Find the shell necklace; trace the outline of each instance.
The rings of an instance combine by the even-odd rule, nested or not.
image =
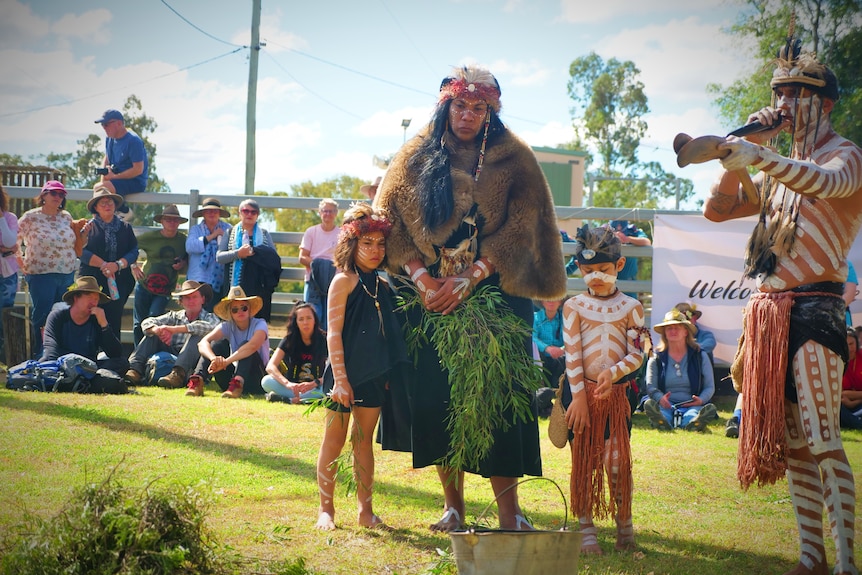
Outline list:
[[[380,280],[376,270],[372,272],[375,278],[375,290],[374,294],[371,293],[362,278],[361,272],[357,269],[355,269],[361,286],[367,295],[374,300],[374,305],[375,305],[378,317],[380,329],[380,333],[385,337],[385,332],[381,308],[378,298],[380,285]]]

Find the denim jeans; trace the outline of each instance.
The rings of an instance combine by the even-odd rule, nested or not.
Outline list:
[[[41,331],[54,304],[61,301],[64,293],[74,282],[74,272],[64,273],[28,274],[24,276],[28,286],[33,307],[30,314],[31,322],[34,331],[32,343],[33,352],[32,357],[39,359],[42,354],[42,342]]]
[[[140,283],[135,285],[134,296],[133,327],[133,334],[135,345],[139,343],[143,337],[143,332],[140,326],[142,321],[149,317],[159,316],[165,313],[168,301],[168,297],[155,295],[146,290]]]
[[[0,308],[13,307],[18,285],[18,274],[16,273],[4,278],[0,278]],[[5,362],[5,342],[2,323],[0,321],[0,351],[4,353],[0,359]]]
[[[261,382],[262,389],[266,392],[271,392],[284,398],[289,402],[292,402],[295,396],[294,392],[281,384],[272,375],[265,375]],[[301,403],[307,403],[313,400],[325,397],[321,387],[317,387],[308,391],[301,393],[299,397]]]
[[[671,428],[676,427],[683,429],[685,429],[690,422],[696,418],[703,405],[699,406],[685,407],[680,408],[682,415],[682,422],[677,426],[674,425],[674,414],[675,408],[668,409],[663,407],[660,407],[661,412],[665,420],[667,421]]]

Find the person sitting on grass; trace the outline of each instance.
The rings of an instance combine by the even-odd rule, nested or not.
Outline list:
[[[550,387],[556,389],[559,385],[560,376],[565,372],[565,352],[563,348],[563,334],[562,309],[563,299],[541,301],[541,308],[534,312],[533,327],[533,341],[539,353],[545,372],[546,379]]]
[[[272,355],[266,367],[267,374],[260,383],[266,394],[267,401],[295,403],[308,402],[324,397],[321,381],[327,360],[326,333],[319,327],[319,321],[312,304],[301,300],[295,304],[288,318],[286,334]]]
[[[111,299],[102,291],[96,279],[90,276],[82,276],[70,286],[61,298],[68,306],[56,305],[47,318],[43,339],[43,351],[40,361],[51,361],[68,354],[76,354],[94,361],[100,369],[106,369],[120,375],[128,368],[128,362],[122,353],[122,345],[108,323],[105,311],[100,305],[107,302]],[[98,359],[100,351],[105,353],[106,358]]]
[[[239,398],[244,394],[263,394],[260,383],[265,373],[265,366],[269,359],[269,337],[266,321],[253,316],[264,306],[260,296],[247,296],[240,286],[232,286],[228,293],[214,308],[214,313],[224,321],[202,338],[198,346],[201,358],[189,384],[187,395],[203,395],[203,377],[197,374],[207,373],[214,375],[216,382],[223,391],[222,398]]]
[[[198,345],[202,337],[211,332],[219,322],[214,314],[203,309],[203,305],[212,297],[212,288],[207,284],[203,284],[193,280],[187,280],[182,285],[181,290],[172,294],[179,302],[183,309],[168,312],[157,317],[149,317],[143,320],[141,327],[144,335],[129,358],[130,367],[124,376],[130,385],[141,385],[148,359],[156,353],[165,351],[177,356],[175,364],[170,373],[158,380],[157,385],[161,387],[172,388],[186,387],[188,383],[187,375],[192,373],[200,359]]]
[[[701,350],[695,340],[695,328],[683,313],[674,308],[665,315],[663,321],[655,326],[655,331],[660,334],[661,341],[656,347],[657,353],[648,360],[646,382],[648,398],[643,406],[652,427],[662,430],[672,430],[675,426],[690,431],[702,431],[717,414],[715,406],[709,402],[715,392],[714,375],[712,365],[706,352]],[[674,418],[676,411],[681,412],[681,418]]]

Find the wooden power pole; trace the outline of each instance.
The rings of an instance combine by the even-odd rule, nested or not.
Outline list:
[[[246,162],[245,195],[254,195],[254,187],[256,167],[256,153],[255,149],[256,133],[256,98],[259,52],[261,48],[259,31],[260,25],[261,0],[253,0],[253,4],[249,71],[248,92],[247,97]]]

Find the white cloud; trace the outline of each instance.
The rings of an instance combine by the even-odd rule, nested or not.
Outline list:
[[[23,44],[30,43],[35,39],[46,37],[50,31],[48,22],[34,14],[29,7],[15,0],[5,0],[0,3],[0,47],[5,48],[19,47]]]
[[[606,60],[612,57],[625,61],[630,59],[641,71],[641,76],[651,103],[660,102],[675,104],[707,99],[706,86],[710,83],[731,84],[746,67],[752,66],[751,61],[740,56],[739,40],[723,33],[718,24],[707,24],[694,17],[681,20],[672,20],[662,25],[651,25],[636,29],[626,29],[601,41],[596,51]]]
[[[58,41],[62,40],[65,44],[68,40],[79,40],[98,45],[108,44],[114,31],[108,26],[112,20],[112,13],[106,9],[98,9],[79,14],[65,14],[61,18],[51,25],[51,33]],[[121,29],[117,29],[120,34]]]
[[[580,24],[598,23],[616,19],[635,17],[639,15],[654,15],[664,13],[678,14],[691,12],[693,10],[705,11],[719,7],[724,4],[725,0],[700,0],[693,2],[686,0],[652,0],[648,1],[638,0],[603,0],[599,2],[586,3],[581,0],[560,0],[560,20],[571,23]]]
[[[536,130],[522,130],[517,134],[531,146],[550,147],[555,147],[560,144],[570,142],[574,137],[574,132],[571,125],[565,125],[559,122],[553,121],[542,126]]]

